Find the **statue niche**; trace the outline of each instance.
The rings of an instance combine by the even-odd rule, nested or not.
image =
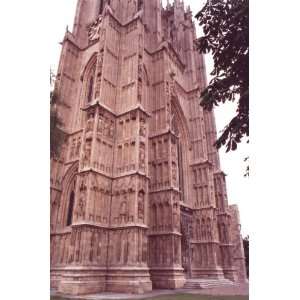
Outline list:
[[[92,144],[91,140],[86,140],[84,148],[84,151],[82,164],[82,168],[84,168],[88,166],[90,162],[91,152],[91,144]]]
[[[87,190],[86,181],[85,183],[86,177],[82,178],[81,183],[79,187],[79,198],[77,212],[77,218],[79,219],[83,218],[85,213],[86,199]]]
[[[144,143],[140,143],[139,152],[139,168],[142,172],[146,172],[146,165],[145,158],[146,160],[145,155],[146,155],[145,150],[145,145]]]
[[[88,116],[87,122],[86,125],[86,138],[91,138],[92,136],[94,121],[94,114],[92,113],[91,112]]]
[[[146,124],[145,119],[141,118],[140,121],[140,128],[139,135],[142,137],[146,137]]]
[[[127,197],[125,194],[124,201],[121,203],[120,208],[120,217],[121,223],[126,222],[127,222],[128,218],[128,210]]]
[[[145,202],[144,204],[145,200],[145,195],[144,191],[139,191],[138,196],[138,220],[144,222],[144,218]]]

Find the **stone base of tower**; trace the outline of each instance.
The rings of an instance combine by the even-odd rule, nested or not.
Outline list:
[[[234,265],[236,269],[236,277],[237,277],[236,281],[243,283],[248,281],[246,267],[245,262],[245,258],[241,257],[243,258],[235,258],[234,261]]]
[[[184,285],[186,281],[183,271],[183,268],[169,269],[171,268],[151,268],[150,272],[151,274],[151,279],[153,284],[153,288],[158,289],[173,289],[182,288]]]
[[[140,294],[152,291],[152,283],[150,279],[149,268],[128,267],[124,268],[117,267],[115,268],[109,268],[106,279],[106,292],[114,292],[129,293]]]
[[[57,290],[62,277],[63,269],[61,268],[50,269],[50,288],[54,290]]]
[[[237,270],[234,268],[225,268],[223,269],[224,275],[225,278],[235,282],[238,281],[238,277]]]
[[[200,278],[219,279],[223,279],[224,277],[224,273],[222,268],[221,267],[217,267],[211,268],[207,267],[209,268],[193,268],[192,271],[192,278]]]
[[[106,268],[81,267],[73,268],[68,267],[64,269],[64,271],[61,275],[60,280],[57,287],[57,293],[65,295],[80,295],[98,293],[106,291]]]

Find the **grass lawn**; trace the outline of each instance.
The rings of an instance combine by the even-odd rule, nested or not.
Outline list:
[[[247,296],[208,296],[200,295],[182,294],[179,294],[175,295],[171,295],[161,296],[152,298],[142,299],[145,300],[247,300],[250,298]],[[68,300],[68,299],[56,297],[51,297],[51,300]]]

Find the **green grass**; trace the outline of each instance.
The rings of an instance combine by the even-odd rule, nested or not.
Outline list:
[[[247,296],[208,296],[200,295],[182,294],[179,294],[175,295],[168,295],[155,297],[151,298],[143,299],[144,300],[247,300],[250,298]],[[68,299],[57,297],[51,297],[51,300],[68,300]]]

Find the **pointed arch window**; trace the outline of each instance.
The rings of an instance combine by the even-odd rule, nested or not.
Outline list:
[[[180,195],[181,201],[184,201],[185,197],[184,192],[184,185],[183,156],[182,149],[181,136],[179,130],[178,122],[173,106],[172,107],[171,112],[172,117],[171,122],[171,128],[172,130],[178,138],[177,142],[176,140],[177,154],[178,176],[179,178],[179,189],[181,193]]]
[[[88,103],[92,102],[94,96],[95,82],[97,59],[96,52],[90,59],[86,66],[84,70],[84,100],[87,104]]]
[[[93,93],[94,77],[95,76],[92,76],[89,78],[88,87],[87,102],[90,103],[92,101]]]
[[[67,224],[65,225],[70,226],[72,224],[73,212],[74,208],[75,196],[75,194],[73,190],[70,194],[68,210],[67,219]]]

